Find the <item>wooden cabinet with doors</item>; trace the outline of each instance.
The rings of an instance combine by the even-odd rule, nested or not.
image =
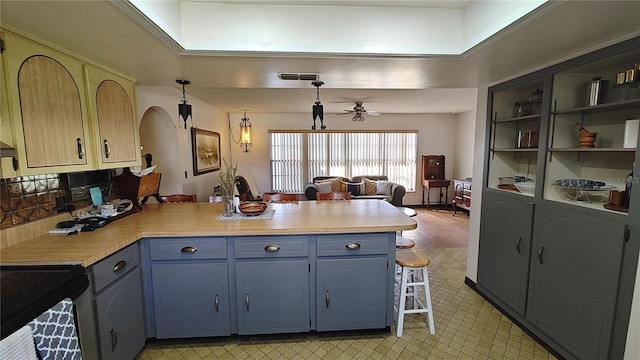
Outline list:
[[[85,106],[86,102],[83,81],[83,64],[79,60],[52,48],[40,44],[16,34],[4,31],[5,51],[4,57],[10,109],[19,163],[19,174],[24,175],[59,171],[64,172],[89,170],[93,167],[91,153],[87,148],[87,142],[90,137],[90,130]]]
[[[89,106],[93,127],[94,147],[98,163],[98,168],[109,168],[133,165],[139,165],[141,161],[141,156],[138,126],[135,117],[135,92],[134,82],[92,65],[85,65],[85,71],[87,83]]]
[[[7,117],[11,126],[18,162],[18,175],[71,172],[141,165],[140,143],[135,108],[134,81],[118,75],[53,45],[26,35],[2,28],[5,50],[2,56],[6,94],[7,110],[3,109],[3,118]]]

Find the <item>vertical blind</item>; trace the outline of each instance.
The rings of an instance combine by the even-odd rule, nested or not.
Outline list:
[[[390,181],[403,185],[407,191],[415,191],[417,147],[417,131],[395,132],[336,132],[309,132],[305,131],[295,132],[289,131],[283,132],[272,130],[270,134],[270,154],[272,189],[279,192],[302,192],[305,183],[318,176],[340,176],[349,178],[361,175],[386,175]]]

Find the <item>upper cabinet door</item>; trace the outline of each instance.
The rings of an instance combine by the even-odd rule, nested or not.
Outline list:
[[[100,154],[98,168],[108,168],[141,165],[141,156],[137,122],[135,116],[134,82],[93,66],[86,66],[86,73],[89,103],[94,131],[96,154]]]
[[[9,112],[13,128],[15,144],[18,154],[19,174],[23,175],[90,170],[93,162],[91,150],[87,148],[90,131],[87,120],[85,105],[85,95],[83,83],[82,63],[78,60],[54,49],[39,44],[15,34],[4,32],[5,50],[4,55]]]
[[[91,154],[87,147],[89,132],[85,111],[82,64],[76,59],[57,51],[12,34],[5,33],[6,63],[6,75],[11,117],[20,166],[19,171],[21,175],[87,170],[91,168],[92,163]]]

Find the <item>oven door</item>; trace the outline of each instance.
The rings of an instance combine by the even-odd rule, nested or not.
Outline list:
[[[90,283],[83,267],[79,265],[48,265],[46,266],[0,266],[0,301],[2,305],[0,309],[1,317],[0,322],[2,339],[16,331],[59,303],[66,298],[75,299],[87,289]]]

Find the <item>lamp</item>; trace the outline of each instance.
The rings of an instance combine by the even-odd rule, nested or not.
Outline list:
[[[245,153],[250,152],[252,147],[251,138],[251,127],[252,125],[249,118],[246,117],[246,111],[244,111],[244,114],[239,125],[240,125],[240,139],[239,143],[241,147]]]
[[[178,103],[178,110],[179,116],[183,118],[184,124],[184,128],[187,129],[187,118],[192,116],[192,106],[189,104],[187,104],[186,94],[185,89],[185,85],[189,85],[191,81],[187,80],[177,79],[176,82],[182,85],[183,93],[182,103]]]
[[[317,88],[317,95],[316,100],[312,108],[313,124],[311,128],[312,130],[316,130],[316,126],[315,123],[317,118],[319,118],[321,123],[321,129],[324,130],[326,129],[326,125],[324,125],[323,120],[323,106],[320,101],[319,94],[319,87],[323,85],[325,82],[317,80],[319,81],[313,81],[311,84]]]

